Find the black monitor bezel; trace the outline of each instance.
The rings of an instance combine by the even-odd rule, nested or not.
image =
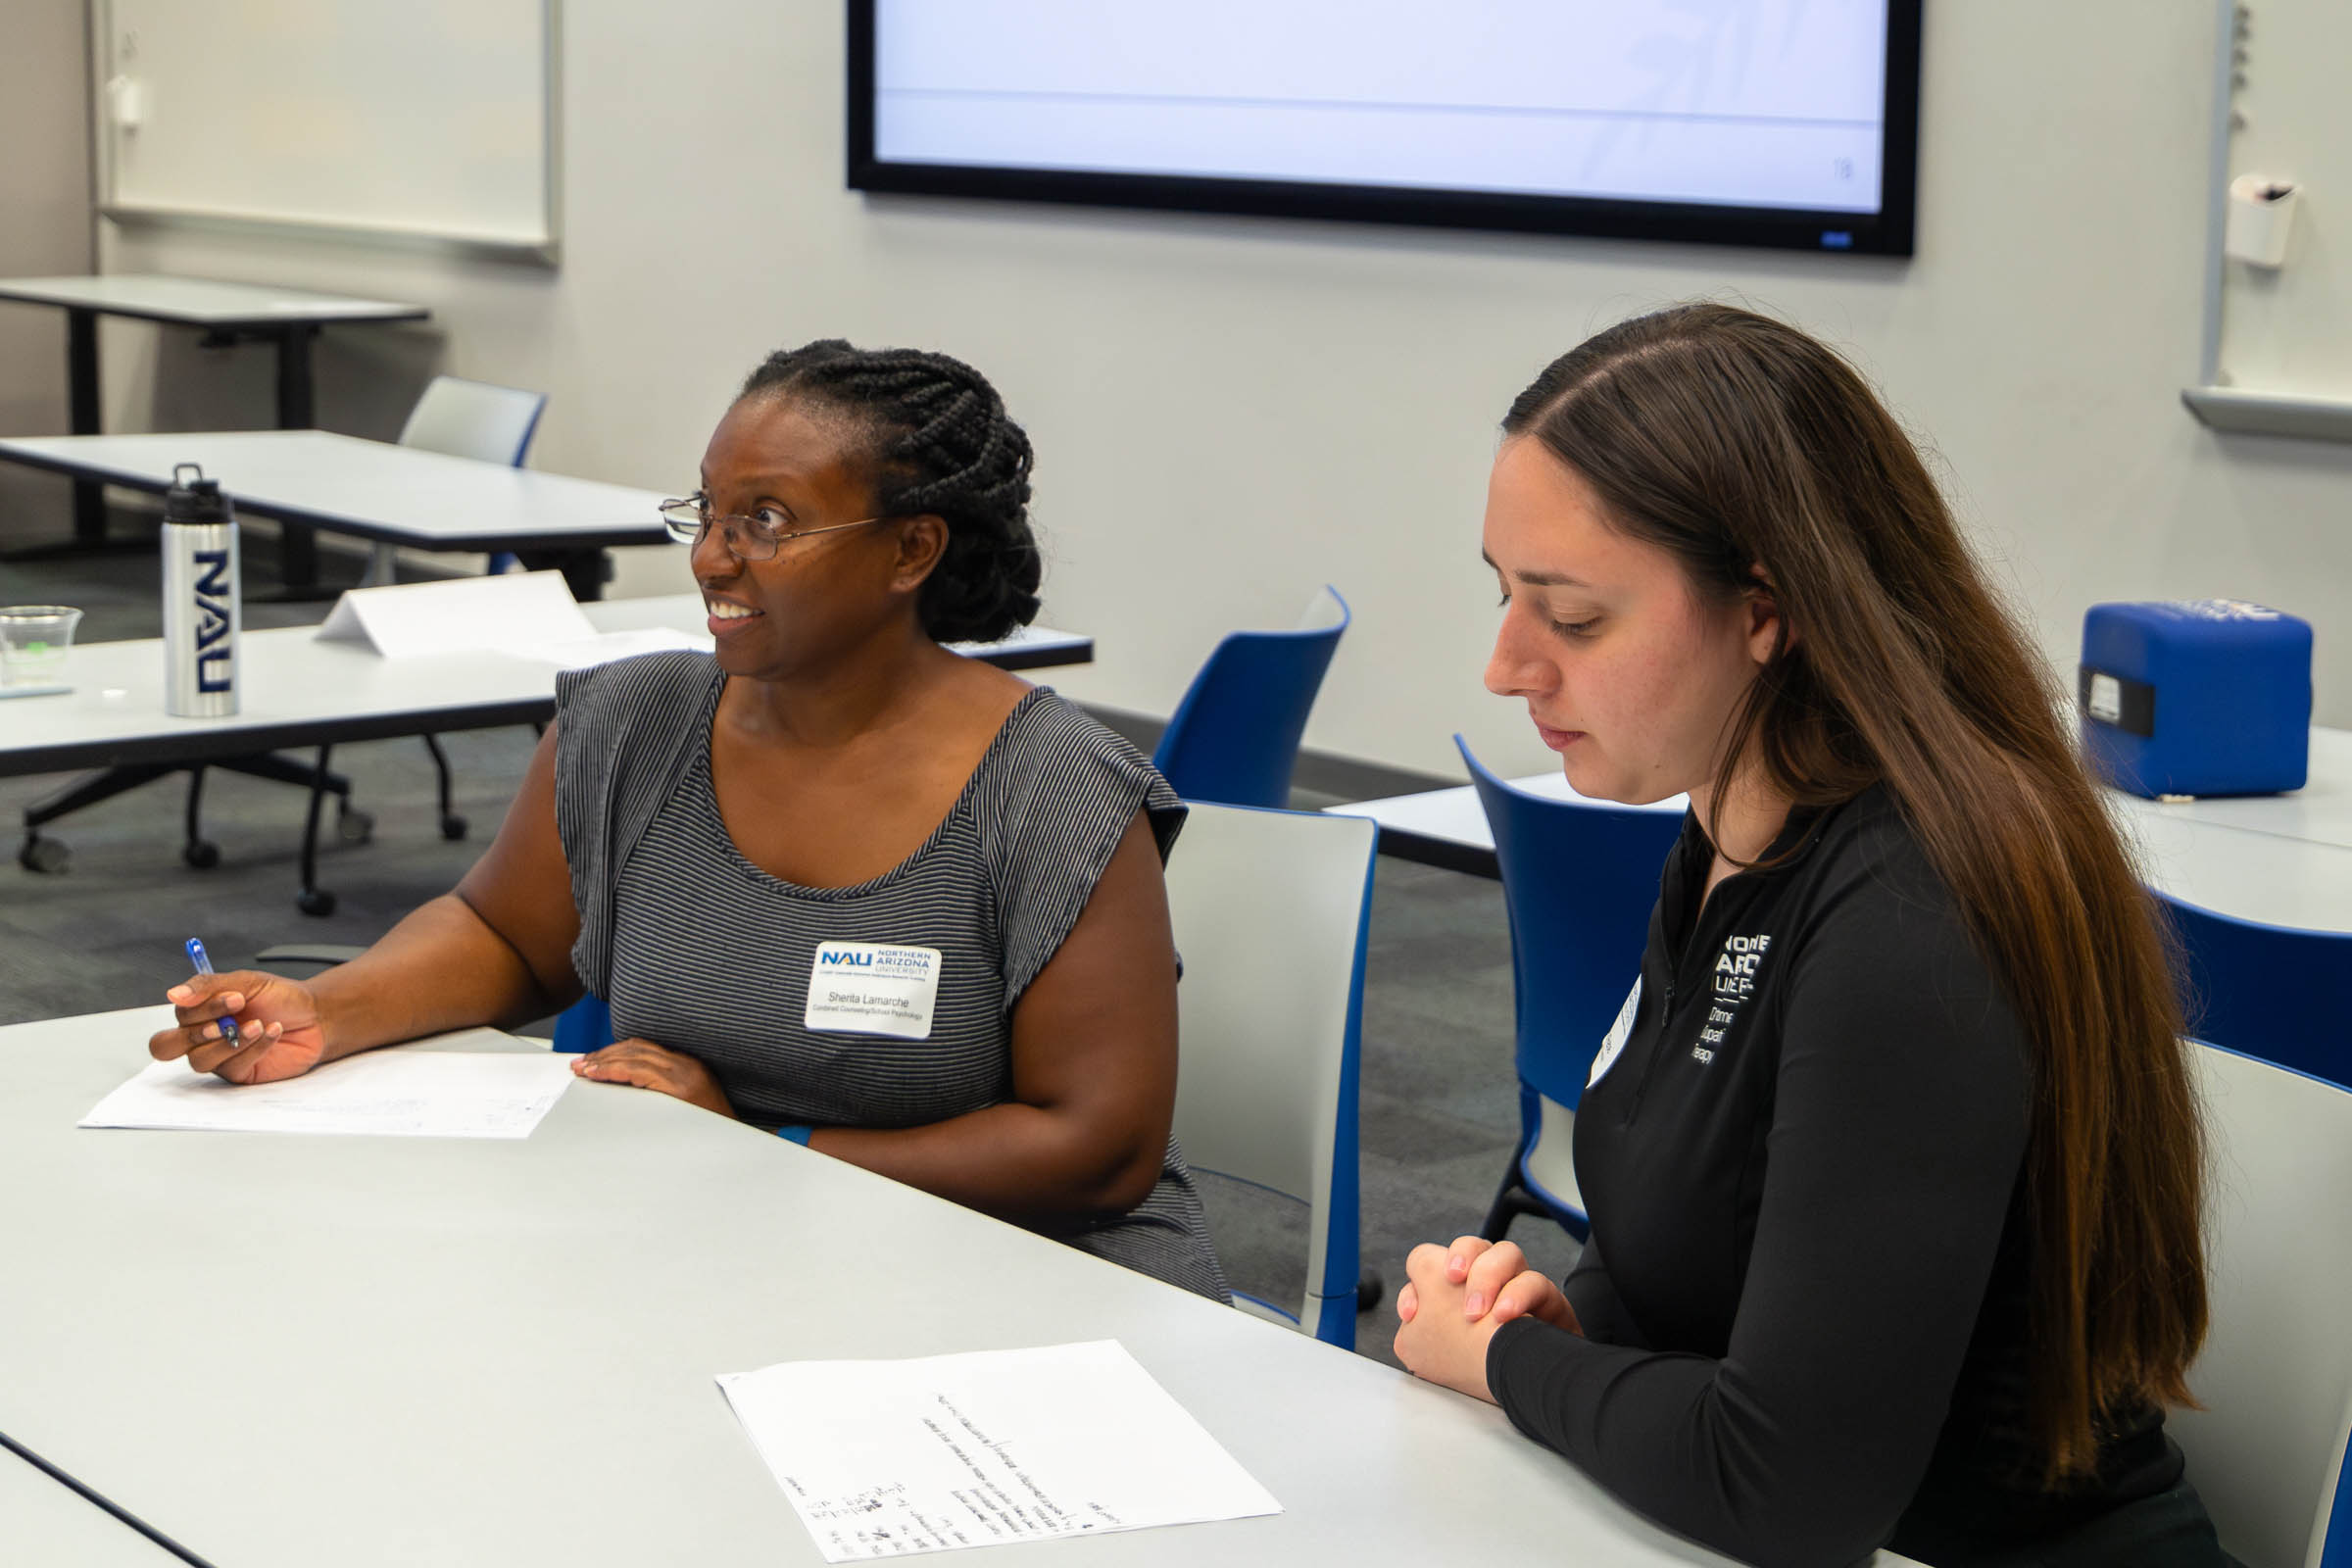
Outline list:
[[[1903,257],[1914,255],[1923,0],[1888,0],[1882,149],[1882,206],[1871,214],[1326,183],[885,162],[874,156],[875,0],[848,0],[847,97],[847,184],[853,190],[883,193],[1700,243]]]

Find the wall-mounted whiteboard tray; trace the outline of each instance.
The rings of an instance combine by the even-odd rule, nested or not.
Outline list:
[[[2339,0],[2268,0],[2250,8],[2238,0],[2209,0],[2214,9],[2208,169],[2208,223],[2202,348],[2198,383],[2182,390],[2183,404],[2216,430],[2343,442],[2352,441],[2352,97],[2343,90],[2343,63],[2352,47],[2352,9]],[[2278,267],[2252,265],[2229,254],[2228,239],[2231,182],[2248,174],[2266,186],[2292,185],[2300,210]]]
[[[110,219],[330,230],[403,244],[429,243],[553,261],[559,233],[558,0],[96,0],[91,17],[102,210]]]
[[[2214,429],[2237,433],[2267,434],[2324,440],[2352,441],[2352,400],[2251,391],[2230,387],[2207,386],[2187,388],[2181,393],[2183,402],[2198,418]]]

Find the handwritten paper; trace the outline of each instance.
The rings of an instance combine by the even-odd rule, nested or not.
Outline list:
[[[590,638],[597,634],[559,571],[537,571],[347,590],[315,635],[319,640],[361,642],[387,659],[492,650],[519,652],[554,643]]]
[[[361,1054],[273,1084],[239,1086],[191,1069],[184,1060],[153,1062],[110,1094],[77,1125],[86,1128],[505,1139],[525,1139],[572,1081],[569,1056],[547,1052],[498,1053],[393,1051]]]
[[[829,1563],[921,1552],[1280,1513],[1281,1505],[1113,1340],[1065,1346],[896,1360],[794,1362],[717,1378],[736,1414]]]

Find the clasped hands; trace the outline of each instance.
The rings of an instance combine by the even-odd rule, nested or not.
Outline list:
[[[1396,1300],[1399,1323],[1393,1347],[1399,1361],[1416,1376],[1494,1402],[1486,1376],[1488,1347],[1497,1329],[1514,1318],[1531,1317],[1582,1335],[1574,1310],[1555,1281],[1529,1267],[1518,1246],[1462,1236],[1446,1248],[1427,1243],[1415,1248],[1405,1262],[1408,1279]]]

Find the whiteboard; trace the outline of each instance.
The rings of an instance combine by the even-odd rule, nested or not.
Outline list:
[[[2258,7],[2248,19],[2235,102],[2242,118],[2233,134],[2231,170],[2298,183],[2303,189],[2285,265],[2273,272],[2232,261],[2226,272],[2224,368],[2235,384],[2291,393],[2352,397],[2352,92],[2346,92],[2345,66],[2352,57],[2352,9],[2338,0],[2282,0]]]
[[[93,16],[103,210],[112,218],[198,218],[331,228],[391,237],[422,237],[552,256],[556,238],[556,0],[97,0]]]
[[[2191,409],[2219,428],[2352,441],[2352,92],[2346,92],[2344,62],[2352,57],[2352,7],[2339,0],[2268,0],[2257,7],[2218,0],[2211,233],[2203,386],[2186,393]],[[2223,254],[2227,183],[2237,174],[2297,186],[2301,193],[2282,267],[2258,268]]]

